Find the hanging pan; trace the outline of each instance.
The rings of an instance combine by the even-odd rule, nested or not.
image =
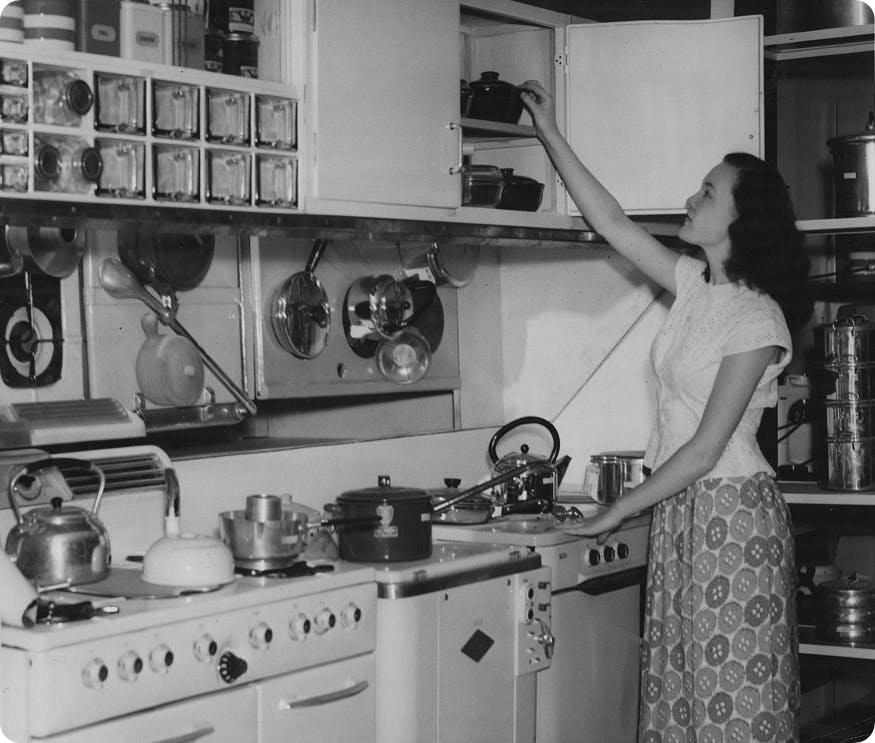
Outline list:
[[[331,308],[326,290],[315,274],[315,268],[330,241],[316,239],[304,270],[293,274],[275,290],[270,300],[269,312],[274,336],[283,349],[301,359],[312,359],[324,350],[328,342],[331,320]]]

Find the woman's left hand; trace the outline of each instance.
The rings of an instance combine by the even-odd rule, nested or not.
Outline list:
[[[579,522],[572,524],[562,524],[562,531],[566,533],[581,536],[598,536],[597,543],[602,544],[622,523],[624,519],[617,506],[613,506],[593,518],[585,518]]]

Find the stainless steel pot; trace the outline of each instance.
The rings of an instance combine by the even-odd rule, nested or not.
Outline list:
[[[833,170],[835,213],[836,217],[861,216],[875,214],[875,113],[870,113],[864,132],[830,138],[827,143],[833,158]]]
[[[822,638],[842,642],[871,641],[875,634],[875,622],[872,621],[875,616],[875,584],[868,578],[854,573],[843,578],[823,583],[816,588],[817,614],[816,626],[818,635]]]
[[[777,11],[777,34],[818,30],[829,28],[864,25],[873,23],[873,12],[867,5],[859,0],[830,0],[826,3],[822,0],[779,0]]]
[[[863,363],[859,364],[826,364],[813,369],[811,375],[812,388],[815,398],[826,401],[847,401],[875,399],[875,363]]]
[[[827,437],[839,439],[856,438],[865,438],[875,435],[875,400],[853,400],[849,401],[828,401],[823,403],[825,414]]]
[[[819,325],[813,329],[815,340],[815,355],[826,364],[839,364],[866,363],[875,361],[875,323],[871,323],[864,315],[855,315],[837,319],[833,322]]]
[[[97,514],[104,490],[105,479],[102,471],[94,463],[71,458],[49,458],[26,464],[13,475],[9,483],[8,498],[16,521],[7,538],[5,549],[24,576],[39,586],[60,585],[64,584],[75,585],[101,580],[109,574],[111,556],[109,534]],[[36,472],[61,466],[72,467],[97,474],[98,489],[90,512],[76,506],[64,505],[60,498],[53,498],[51,506],[35,508],[22,515],[17,500],[26,478],[31,478]]]
[[[827,462],[827,482],[820,485],[832,490],[857,491],[873,489],[873,461],[875,461],[875,436],[864,438],[826,438]]]

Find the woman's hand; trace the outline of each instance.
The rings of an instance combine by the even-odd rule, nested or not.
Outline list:
[[[593,536],[598,537],[597,542],[601,545],[622,523],[624,518],[620,510],[616,506],[612,506],[602,513],[592,518],[586,518],[577,523],[562,526],[562,531],[569,534],[580,536]]]
[[[538,80],[529,80],[518,86],[520,90],[520,98],[531,114],[536,129],[539,135],[543,135],[550,131],[558,131],[553,97]]]

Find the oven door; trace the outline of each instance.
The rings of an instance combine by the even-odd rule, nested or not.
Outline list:
[[[646,566],[641,566],[620,573],[598,577],[552,595],[552,629],[558,647],[551,666],[538,674],[537,691],[538,696],[537,743],[564,743],[571,740],[636,743],[637,732],[640,662],[641,590],[646,577]]]
[[[324,665],[257,683],[259,711],[260,743],[275,743],[331,741],[343,741],[347,743],[375,743],[375,729],[376,695],[375,689],[376,667],[374,653],[369,653],[355,658]]]
[[[34,740],[50,743],[117,743],[121,741],[135,741],[139,743],[237,743],[255,740],[257,721],[256,690],[251,687],[241,687],[187,700],[78,729],[72,732]]]

